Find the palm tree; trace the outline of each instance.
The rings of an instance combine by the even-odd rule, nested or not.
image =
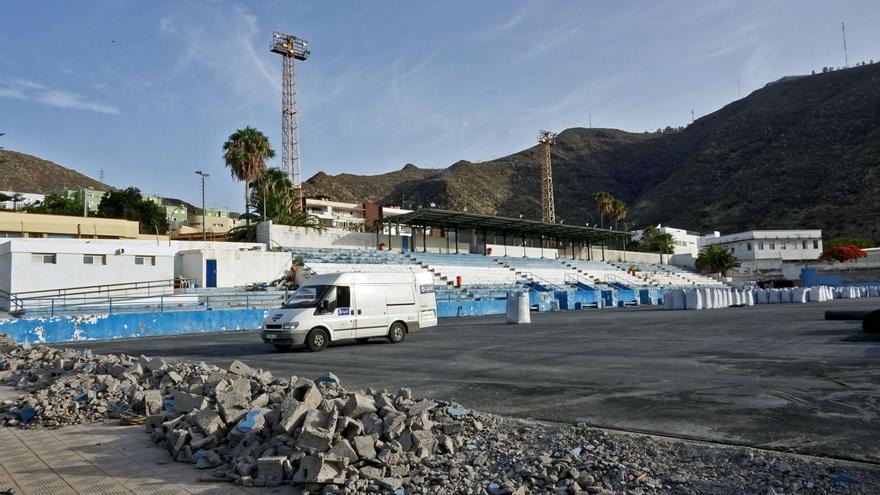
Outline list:
[[[257,221],[271,221],[277,224],[302,227],[318,230],[324,230],[325,226],[320,223],[320,219],[304,211],[300,208],[298,196],[288,177],[283,171],[276,169],[268,169],[263,177],[250,183],[250,192],[249,205],[252,209],[253,215]],[[227,234],[227,240],[252,242],[256,240],[256,225],[248,225],[232,228]]]
[[[253,190],[251,197],[251,205],[255,214],[263,221],[270,220],[275,223],[292,226],[298,226],[318,229],[322,228],[318,218],[303,212],[298,203],[298,196],[287,174],[278,169],[269,169],[265,175],[260,179],[251,183]]]
[[[249,184],[265,175],[267,169],[266,160],[274,157],[276,152],[271,148],[268,138],[257,129],[248,126],[238,130],[230,136],[223,146],[225,163],[234,178],[245,183],[245,221],[249,226]]]
[[[613,219],[615,223],[615,230],[618,229],[618,225],[621,220],[625,219],[628,212],[626,205],[621,199],[613,198],[611,203],[610,210],[610,214]]]
[[[600,227],[604,229],[604,221],[605,215],[609,214],[612,201],[613,201],[613,197],[609,192],[600,191],[593,194],[593,199],[600,217]]]
[[[699,254],[695,261],[696,268],[702,272],[719,273],[726,278],[728,271],[741,265],[739,261],[727,248],[720,245],[708,245]]]

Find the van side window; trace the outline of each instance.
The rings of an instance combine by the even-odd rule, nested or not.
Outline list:
[[[319,308],[319,314],[330,314],[334,313],[337,307],[337,287],[330,286],[324,296],[323,301],[326,302],[326,305],[322,304]]]
[[[336,289],[336,294],[337,302],[336,307],[341,308],[350,307],[350,287],[346,286],[337,286]]]

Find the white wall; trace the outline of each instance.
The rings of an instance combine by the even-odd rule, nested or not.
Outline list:
[[[212,250],[201,250],[183,251],[179,253],[181,270],[180,274],[185,277],[196,280],[200,287],[205,287],[205,278],[206,260],[213,259],[217,261],[217,287],[239,287],[257,283],[271,282],[284,276],[290,268],[293,256],[288,252],[283,252]]]
[[[507,256],[514,257],[547,258],[552,259],[556,259],[559,253],[557,249],[553,248],[546,248],[542,251],[539,247],[507,246],[500,244],[487,244],[487,247],[492,249],[492,256],[505,256],[505,251]],[[569,256],[571,252],[569,248],[568,252]]]
[[[323,231],[319,231],[302,227],[296,227],[272,224],[271,222],[261,222],[257,229],[257,241],[271,247],[275,246],[292,247],[322,247],[368,249],[375,249],[377,242],[376,233],[353,232],[341,229],[329,228]],[[394,247],[399,249],[399,240]],[[383,240],[378,241],[387,243],[387,237]]]
[[[7,243],[9,254],[0,259],[10,274],[9,292],[17,293],[53,289],[173,279],[174,274],[174,252],[166,247],[136,245],[120,248],[104,243],[90,243],[84,239],[71,241],[60,239],[29,239],[25,240],[11,240]],[[33,262],[32,253],[56,254],[55,265]],[[105,255],[106,263],[89,265],[83,263],[83,254]],[[135,256],[152,256],[156,264],[135,265]],[[117,248],[124,251],[117,254]]]
[[[173,279],[184,271],[177,252],[208,247],[216,252],[229,253],[248,252],[256,259],[262,254],[270,255],[265,259],[291,259],[288,253],[265,253],[265,246],[253,243],[220,243],[216,242],[95,239],[10,239],[0,242],[0,289],[15,293],[30,291]],[[32,259],[32,253],[56,254],[56,264],[35,263]],[[86,265],[83,261],[83,254],[105,255],[107,264]],[[155,256],[155,265],[135,265],[135,256]],[[251,264],[244,270],[252,270],[260,276],[266,275],[270,269],[258,264]]]
[[[11,269],[10,254],[6,245],[7,243],[1,240],[0,241],[0,290],[10,292],[10,283]]]
[[[817,259],[822,255],[823,245],[820,230],[757,230],[719,236],[704,236],[701,240],[701,248],[708,245],[718,244],[732,250],[732,254],[741,260],[767,260],[771,259],[790,260],[810,260]],[[803,242],[807,242],[807,248],[803,247]],[[818,244],[814,248],[814,241]]]

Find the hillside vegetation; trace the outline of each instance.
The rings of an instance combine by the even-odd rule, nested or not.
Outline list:
[[[755,228],[822,228],[828,237],[843,235],[880,239],[880,63],[806,77],[782,79],[701,118],[678,133],[631,133],[617,130],[573,128],[561,132],[553,152],[557,215],[569,223],[599,222],[590,196],[597,191],[607,191],[630,204],[629,223],[640,225],[659,223],[700,231],[719,230],[726,232]],[[540,218],[539,151],[537,146],[483,163],[460,161],[444,169],[424,169],[409,165],[398,171],[376,176],[318,174],[306,182],[307,194],[325,194],[342,201],[379,201],[426,206],[432,202],[442,207],[513,216]]]
[[[0,190],[6,190],[27,193],[36,193],[45,194],[62,192],[69,189],[90,188],[102,190],[110,190],[114,188],[80,173],[47,160],[23,153],[7,150],[0,150]]]

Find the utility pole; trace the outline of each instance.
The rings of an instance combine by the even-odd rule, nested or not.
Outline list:
[[[282,165],[296,191],[296,202],[298,210],[302,208],[302,194],[299,143],[299,135],[297,118],[295,80],[294,75],[294,59],[304,61],[310,56],[308,42],[297,37],[279,32],[273,32],[273,37],[270,47],[271,52],[282,55],[283,59],[282,90]]]
[[[84,217],[88,217],[88,208],[86,192],[85,188],[82,188],[81,191],[83,203],[83,215]]]
[[[203,241],[207,241],[206,226],[206,218],[205,195],[205,179],[210,175],[198,169],[195,173],[201,176],[202,207],[202,227]]]
[[[540,130],[538,137],[538,142],[542,144],[543,153],[541,169],[542,174],[541,179],[542,215],[543,222],[555,223],[555,202],[552,175],[552,170],[550,146],[555,144],[556,134],[545,130]]]
[[[845,58],[845,67],[849,68],[848,67],[848,58],[846,40],[845,23],[843,22],[841,23],[842,31],[843,43],[843,47]]]

